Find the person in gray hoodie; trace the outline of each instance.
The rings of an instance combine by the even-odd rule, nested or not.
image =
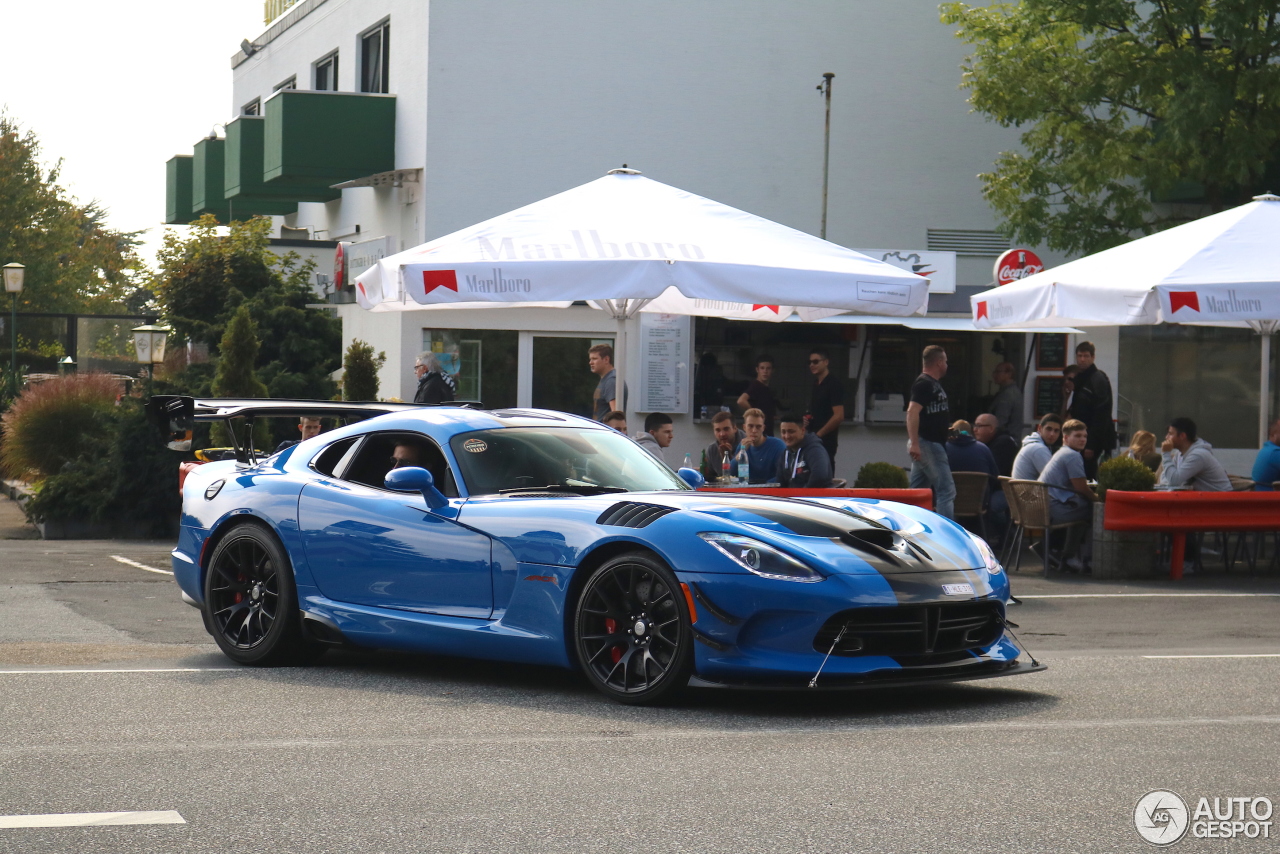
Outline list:
[[[655,412],[648,415],[645,420],[645,432],[635,435],[634,440],[649,453],[661,462],[665,463],[664,449],[670,445],[673,439],[672,418],[664,413]]]
[[[1021,447],[1014,461],[1011,478],[1019,480],[1037,480],[1054,453],[1054,446],[1058,443],[1062,428],[1062,417],[1056,413],[1048,413],[1042,417],[1034,431],[1022,440]]]
[[[802,488],[826,488],[832,485],[833,474],[831,460],[820,438],[814,433],[806,433],[802,416],[787,415],[779,419],[781,437],[786,447],[780,460],[776,479],[781,487]]]
[[[1160,483],[1166,486],[1186,486],[1195,491],[1232,491],[1233,487],[1227,474],[1212,452],[1212,446],[1203,439],[1197,438],[1196,424],[1190,418],[1180,417],[1172,420],[1161,448],[1163,465]]]

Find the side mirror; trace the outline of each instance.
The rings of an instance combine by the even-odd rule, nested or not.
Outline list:
[[[430,472],[423,468],[417,467],[403,467],[393,469],[387,473],[384,479],[385,488],[398,491],[416,491],[421,492],[428,507],[433,511],[448,505],[447,498],[434,486],[434,479]]]
[[[705,485],[705,478],[694,468],[683,467],[678,470],[678,476],[688,484],[692,489],[697,489]]]

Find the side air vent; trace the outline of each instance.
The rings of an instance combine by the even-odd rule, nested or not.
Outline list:
[[[674,512],[675,508],[635,502],[620,502],[613,505],[598,517],[597,524],[632,528],[643,528],[665,515]]]

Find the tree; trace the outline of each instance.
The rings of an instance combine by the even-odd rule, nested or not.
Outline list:
[[[379,383],[377,373],[386,360],[386,352],[379,352],[375,358],[372,345],[355,338],[349,346],[344,357],[344,371],[342,385],[344,401],[378,401]]]
[[[1023,0],[980,7],[954,2],[942,5],[942,22],[960,26],[958,36],[976,48],[963,66],[963,83],[974,109],[1005,126],[1022,127],[1022,150],[1001,152],[992,172],[981,175],[984,196],[1003,220],[1002,230],[1017,241],[1072,252],[1092,252],[1244,202],[1280,178],[1280,0]]]
[[[61,161],[46,170],[41,164],[39,143],[33,131],[24,131],[14,118],[0,113],[0,259],[0,263],[21,262],[26,268],[24,289],[19,298],[19,311],[66,312],[110,312],[118,309],[136,289],[141,266],[135,251],[139,233],[115,231],[106,225],[106,212],[97,201],[79,205],[59,185]]]
[[[241,306],[232,317],[221,340],[220,357],[212,388],[215,397],[239,398],[263,398],[268,396],[267,386],[258,379],[254,368],[260,345],[255,325],[247,306]],[[214,422],[210,439],[216,447],[230,445],[230,436],[222,422]],[[260,420],[255,426],[253,438],[256,446],[264,451],[269,438],[266,422]]]
[[[309,282],[314,265],[300,262],[293,252],[280,260],[267,249],[270,220],[261,218],[232,223],[224,235],[213,217],[206,216],[197,221],[186,238],[169,231],[159,255],[160,270],[152,286],[165,320],[175,331],[175,344],[191,340],[209,343],[212,356],[219,356],[221,342],[232,317],[242,306],[249,310],[260,333],[261,346],[256,358],[256,368],[271,397],[331,400],[338,390],[330,375],[338,367],[341,354],[341,324],[337,319],[305,306],[316,299]]]

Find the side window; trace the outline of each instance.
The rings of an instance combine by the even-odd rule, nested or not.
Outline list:
[[[343,479],[384,490],[384,477],[395,465],[417,465],[431,472],[438,488],[448,497],[456,497],[457,493],[454,477],[440,448],[432,441],[423,435],[414,433],[382,433],[369,436],[359,449],[342,475]]]
[[[354,437],[335,442],[321,452],[313,461],[311,465],[317,472],[329,476],[334,476],[338,472],[342,471],[345,463],[361,437]]]

